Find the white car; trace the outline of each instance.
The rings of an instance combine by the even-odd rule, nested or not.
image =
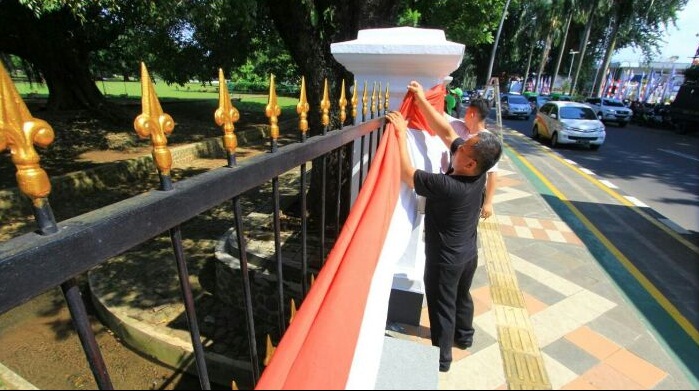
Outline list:
[[[603,98],[588,98],[585,102],[594,110],[603,122],[616,122],[620,127],[624,127],[632,119],[633,111],[625,106],[621,101],[613,99]]]
[[[588,146],[593,150],[597,150],[604,143],[606,136],[605,126],[598,118],[595,112],[587,105],[575,102],[557,101],[552,101],[543,105],[536,115],[532,131],[532,138],[537,139],[541,137],[550,139],[551,145],[554,149],[561,144],[574,144]]]

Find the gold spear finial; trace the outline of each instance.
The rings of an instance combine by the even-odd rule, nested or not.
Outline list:
[[[163,112],[152,82],[145,64],[141,61],[141,76],[142,108],[143,112],[137,116],[134,122],[134,127],[138,135],[144,139],[150,137],[153,147],[152,155],[159,171],[162,175],[169,176],[172,165],[172,157],[170,151],[167,147],[167,140],[166,135],[172,134],[175,124],[171,116]]]
[[[352,118],[356,121],[357,113],[358,98],[357,91],[357,84],[356,79],[354,79],[353,92],[352,99],[351,97],[352,111]]]
[[[329,110],[330,110],[331,103],[329,99],[328,81],[326,77],[324,81],[324,86],[323,97],[320,103],[320,107],[322,111],[322,123],[324,126],[328,126],[330,122]]]
[[[294,299],[292,298],[290,301],[290,314],[289,325],[292,322],[296,314],[297,310]]]
[[[0,152],[9,149],[11,153],[11,158],[17,169],[16,177],[19,189],[31,199],[34,205],[39,208],[43,206],[51,190],[51,185],[47,173],[39,166],[40,158],[33,146],[46,147],[54,140],[55,135],[53,129],[46,121],[32,117],[27,107],[18,92],[5,68],[0,64]]]
[[[266,116],[270,119],[270,134],[272,141],[272,152],[276,151],[276,143],[279,136],[278,117],[281,113],[281,110],[278,104],[278,102],[275,85],[275,78],[273,74],[271,74],[270,77],[269,95],[268,104],[266,105],[265,112]]]
[[[376,103],[376,82],[374,82],[373,85],[371,95],[371,107],[370,109],[371,113],[371,117],[373,118],[375,113],[376,113],[377,108]]]
[[[313,274],[311,274],[310,283],[311,288],[315,282],[315,275]]]
[[[299,115],[299,128],[302,133],[302,136],[305,136],[309,127],[307,118],[307,114],[310,109],[309,104],[307,100],[306,93],[305,77],[302,76],[301,87],[299,99],[299,102],[297,103],[296,110]]]
[[[266,354],[263,363],[266,367],[270,362],[273,356],[276,349],[276,348],[272,343],[270,335],[268,333],[266,340]]]
[[[385,93],[384,108],[384,114],[388,113],[390,108],[389,106],[390,99],[389,84],[387,81]]]
[[[223,70],[219,67],[219,107],[215,112],[214,117],[216,124],[223,127],[223,143],[229,158],[229,163],[233,163],[237,146],[237,138],[235,134],[235,123],[239,120],[240,116],[239,112],[232,104],[224,76]]]
[[[237,383],[234,381],[236,380],[232,380],[231,383],[231,390],[239,390]]]
[[[383,107],[383,103],[382,98],[383,98],[382,93],[382,86],[381,82],[378,83],[377,96],[377,116],[381,114],[381,111]]]
[[[367,81],[365,80],[363,93],[362,98],[363,107],[362,108],[363,120],[365,120],[367,116],[368,112],[368,92]]]
[[[341,122],[340,128],[344,125],[346,118],[346,111],[347,101],[345,91],[345,81],[343,78],[341,86],[341,93],[339,101],[340,113],[340,124]]]

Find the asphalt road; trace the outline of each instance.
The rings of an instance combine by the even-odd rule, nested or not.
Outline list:
[[[575,162],[581,167],[591,171],[601,180],[611,183],[612,187],[616,186],[638,206],[647,206],[666,218],[663,222],[680,233],[692,232],[699,233],[699,132],[681,135],[669,130],[652,129],[630,124],[623,128],[611,123],[606,125],[607,137],[603,146],[597,151],[592,151],[584,147],[564,147],[557,150],[562,156]],[[503,125],[516,130],[525,135],[530,136],[533,122],[533,115],[530,121],[503,119]]]

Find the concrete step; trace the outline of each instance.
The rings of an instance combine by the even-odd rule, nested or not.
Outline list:
[[[384,345],[375,387],[376,390],[434,390],[439,388],[439,348],[404,339],[385,336]]]

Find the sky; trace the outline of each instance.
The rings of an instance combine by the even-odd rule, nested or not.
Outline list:
[[[676,27],[670,24],[663,39],[666,43],[664,47],[661,47],[661,52],[653,59],[656,61],[667,61],[672,56],[679,56],[678,62],[690,63],[692,57],[695,53],[699,44],[699,25],[698,21],[699,11],[699,0],[689,0],[684,9],[677,14]],[[613,62],[625,61],[636,62],[644,60],[641,51],[635,51],[630,48],[625,48],[615,53],[612,59]]]

